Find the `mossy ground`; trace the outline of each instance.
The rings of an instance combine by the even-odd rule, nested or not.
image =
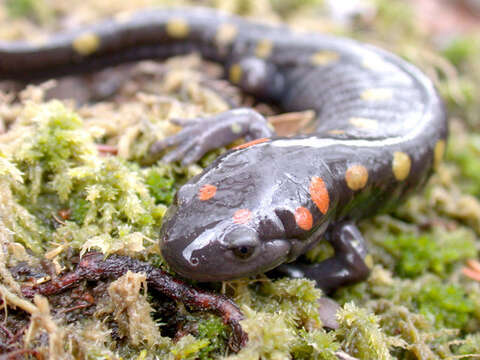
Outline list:
[[[392,214],[376,216],[359,224],[369,244],[374,265],[369,281],[339,290],[332,297],[343,306],[338,314],[339,330],[328,332],[322,329],[316,304],[321,294],[311,281],[284,279],[273,281],[263,276],[224,283],[216,289],[234,298],[246,315],[243,325],[251,337],[247,347],[233,355],[227,349],[228,330],[215,315],[193,312],[147,291],[143,275],[130,273],[111,283],[85,284],[65,295],[28,302],[20,298],[19,282],[42,281],[72,267],[76,256],[90,248],[109,253],[127,254],[163,267],[156,239],[163,215],[176,189],[219,153],[208,154],[199,164],[185,168],[155,164],[145,155],[150,144],[157,138],[167,136],[178,130],[166,120],[176,117],[190,117],[223,111],[234,103],[252,104],[252,99],[221,80],[219,68],[190,55],[160,63],[146,62],[121,69],[126,76],[114,95],[101,102],[84,104],[46,100],[57,85],[47,84],[18,92],[0,92],[0,118],[7,131],[0,136],[0,263],[1,293],[11,306],[1,314],[0,351],[17,348],[5,328],[13,334],[19,331],[17,342],[50,358],[118,359],[202,359],[219,358],[242,359],[337,359],[339,350],[359,359],[480,359],[480,284],[461,273],[466,261],[478,257],[480,222],[480,34],[467,34],[438,39],[427,36],[415,22],[411,8],[402,1],[372,0],[373,12],[344,26],[329,20],[321,0],[206,1],[201,3],[243,15],[289,23],[297,27],[346,35],[387,48],[414,62],[432,77],[445,98],[450,114],[450,139],[446,158],[421,194],[412,197]],[[4,2],[0,8],[0,38],[43,37],[51,32],[133,8],[170,3],[156,0],[120,1],[71,1],[25,0]],[[307,255],[312,262],[321,258],[330,250],[321,245]],[[119,155],[109,156],[94,144],[114,145]],[[89,86],[82,80],[72,79],[77,94]],[[268,116],[276,113],[266,104],[255,105]],[[173,341],[173,334],[184,334]]]

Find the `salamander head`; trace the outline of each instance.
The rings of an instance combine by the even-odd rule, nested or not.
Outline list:
[[[222,281],[251,275],[270,270],[287,260],[291,249],[290,241],[265,236],[265,227],[274,227],[274,225],[265,225],[267,203],[264,180],[250,161],[233,164],[227,161],[218,166],[210,166],[206,171],[183,186],[176,194],[174,202],[165,215],[160,236],[160,246],[163,257],[175,272],[185,277],[200,281]]]

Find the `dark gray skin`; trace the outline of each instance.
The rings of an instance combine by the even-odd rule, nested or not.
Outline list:
[[[365,241],[355,225],[357,220],[391,208],[408,195],[422,186],[442,156],[447,135],[446,115],[441,101],[431,82],[416,68],[390,53],[351,40],[314,34],[298,34],[286,29],[255,24],[207,9],[179,9],[139,12],[128,19],[108,21],[74,33],[55,37],[45,45],[0,43],[0,78],[27,79],[92,70],[123,62],[147,58],[159,58],[196,51],[206,58],[223,63],[231,81],[259,98],[277,103],[286,111],[312,109],[316,111],[315,133],[291,138],[277,138],[261,115],[250,109],[237,109],[202,119],[175,121],[184,127],[179,134],[153,144],[151,154],[158,155],[171,146],[176,147],[164,156],[164,161],[194,162],[209,150],[226,145],[240,137],[250,140],[268,138],[256,145],[228,151],[179,190],[165,217],[160,237],[162,255],[174,271],[188,278],[201,281],[223,281],[256,274],[274,269],[277,273],[314,279],[322,289],[329,291],[343,285],[363,280],[368,276]],[[297,262],[297,258],[321,239],[329,240],[336,254],[322,263],[310,265]],[[79,51],[77,39],[84,40],[90,36],[90,47]]]

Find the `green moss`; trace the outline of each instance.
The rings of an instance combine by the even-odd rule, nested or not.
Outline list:
[[[46,0],[6,0],[5,5],[8,12],[9,16],[14,17],[29,17],[34,19],[42,23],[44,23],[51,20],[53,15],[53,11],[45,1]]]
[[[416,305],[419,312],[425,316],[439,328],[443,327],[454,328],[462,328],[473,314],[475,307],[473,301],[468,298],[466,292],[461,286],[453,284],[445,284],[439,281],[432,281],[421,288],[418,293],[413,294],[413,301]]]
[[[96,160],[96,151],[91,136],[82,128],[83,124],[79,116],[64,107],[60,102],[53,101],[44,105],[31,105],[26,108],[24,113],[25,119],[25,125],[24,140],[19,148],[14,152],[14,160],[19,168],[24,174],[25,189],[17,195],[23,195],[25,203],[35,203],[39,194],[44,190],[56,192],[62,201],[66,200],[72,188],[71,177],[66,174],[70,169],[79,166],[92,166]]]
[[[198,353],[203,349],[209,346],[209,341],[206,339],[201,339],[197,340],[191,335],[186,335],[181,338],[176,344],[174,344],[170,350],[170,353],[174,355],[174,359],[195,359],[198,357]]]
[[[476,196],[480,196],[480,134],[471,134],[467,136],[465,135],[460,138],[451,140],[448,148],[447,159],[455,163],[459,170],[462,177],[459,183],[464,191]]]
[[[163,167],[155,167],[148,170],[146,177],[146,183],[151,194],[155,199],[156,203],[162,203],[166,205],[170,205],[173,199],[176,189],[177,188],[173,185],[177,182],[171,170],[165,166]]]
[[[455,346],[455,355],[463,355],[462,359],[474,359],[480,357],[480,333],[471,334],[467,335],[465,339],[461,341],[459,345]],[[472,356],[466,356],[470,354]]]
[[[23,185],[16,185],[16,194],[21,200],[21,204],[41,220],[51,237],[61,243],[69,241],[71,247],[84,249],[97,248],[108,254],[112,252],[136,252],[144,249],[144,241],[157,236],[165,209],[161,202],[171,201],[173,179],[169,172],[163,172],[163,178],[158,167],[146,173],[142,172],[136,164],[129,163],[115,157],[99,157],[93,139],[85,129],[79,116],[65,108],[61,103],[54,101],[41,106],[33,105],[25,110],[25,138],[18,150],[14,152],[14,161],[23,173]],[[70,218],[59,222],[55,214],[62,209],[70,211]],[[27,244],[31,249],[49,245],[51,238],[41,238],[42,245]],[[151,193],[158,195],[159,199],[154,198]],[[156,200],[161,204],[156,205]]]
[[[473,58],[480,56],[480,38],[470,35],[465,36],[459,36],[453,39],[445,48],[442,53],[448,60],[458,67],[464,64],[469,61]]]
[[[284,359],[290,357],[290,350],[296,341],[295,331],[285,312],[281,311],[270,313],[260,311],[256,312],[247,307],[243,307],[246,318],[242,323],[242,325],[249,335],[249,344],[236,355],[232,355],[227,358],[231,360],[252,359]]]
[[[348,354],[361,359],[376,359],[383,360],[392,359],[388,348],[395,342],[391,340],[381,330],[379,324],[379,319],[373,314],[364,309],[358,307],[351,303],[347,303],[342,310],[340,310],[337,316],[340,327],[335,334],[342,340],[342,346]]]
[[[254,308],[263,311],[274,313],[279,311],[284,313],[289,320],[299,325],[310,324],[321,324],[318,311],[318,300],[321,296],[321,290],[315,286],[315,282],[307,279],[295,279],[285,278],[274,281],[266,281],[261,283],[258,289],[258,294],[254,299]]]
[[[295,359],[304,359],[306,360],[311,359],[334,360],[338,360],[338,357],[334,353],[340,349],[340,343],[336,341],[334,333],[328,333],[324,330],[316,329],[311,331],[300,330],[298,333],[299,338],[296,344],[292,348],[292,353]]]
[[[208,345],[199,350],[198,357],[200,359],[210,359],[215,357],[226,352],[227,346],[228,336],[226,327],[222,321],[219,317],[210,316],[205,320],[198,322],[198,334],[197,339],[204,339],[209,341]]]
[[[418,235],[404,233],[397,236],[389,236],[380,246],[384,247],[396,260],[395,269],[399,276],[406,277],[415,277],[421,275],[427,269],[439,275],[445,276],[452,265],[458,261],[474,257],[476,256],[475,238],[472,232],[466,231],[461,229],[456,231]]]

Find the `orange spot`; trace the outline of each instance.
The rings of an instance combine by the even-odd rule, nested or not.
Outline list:
[[[309,230],[312,228],[313,224],[313,218],[311,213],[307,208],[303,207],[300,207],[295,210],[295,214],[294,214],[296,222],[299,227],[304,230]]]
[[[234,223],[239,224],[244,224],[248,222],[251,219],[252,215],[251,211],[250,211],[247,209],[240,209],[236,211],[233,217],[233,219]]]
[[[214,197],[216,193],[217,187],[213,185],[209,184],[204,184],[200,189],[198,195],[199,200],[204,201],[208,200]]]
[[[329,205],[329,194],[325,184],[322,178],[318,177],[312,177],[309,188],[310,195],[313,201],[316,205],[319,210],[324,214],[328,211]]]
[[[240,145],[233,148],[235,150],[242,149],[258,144],[266,142],[270,140],[269,138],[260,138]]]

